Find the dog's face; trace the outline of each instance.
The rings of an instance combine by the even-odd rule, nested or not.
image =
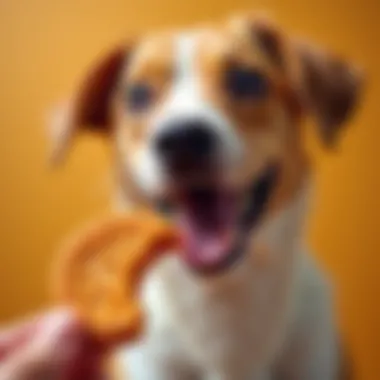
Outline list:
[[[168,32],[148,37],[133,45],[115,50],[100,63],[85,81],[73,103],[57,148],[65,147],[72,133],[81,125],[92,126],[113,136],[122,177],[126,193],[133,190],[143,200],[167,206],[179,221],[185,238],[185,256],[191,265],[198,269],[210,270],[227,266],[236,254],[237,242],[244,240],[244,232],[251,227],[263,211],[263,206],[270,198],[277,207],[286,202],[297,189],[305,173],[306,167],[299,120],[307,113],[313,114],[319,123],[322,136],[327,143],[331,143],[355,102],[359,81],[358,73],[347,64],[309,46],[293,40],[268,22],[250,15],[235,18],[222,25],[200,28],[184,32]]]
[[[225,182],[227,186],[242,186],[244,182],[249,181],[271,161],[276,161],[284,148],[285,140],[291,131],[287,131],[294,116],[288,108],[292,95],[286,87],[285,78],[276,78],[276,72],[241,26],[232,25],[223,29],[208,29],[158,36],[143,41],[134,51],[127,67],[122,75],[119,89],[115,99],[117,143],[123,158],[139,187],[149,197],[162,197],[188,183],[200,185],[213,181]]]

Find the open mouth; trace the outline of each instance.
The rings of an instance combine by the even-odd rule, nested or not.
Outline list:
[[[190,267],[197,272],[206,273],[214,273],[222,271],[235,263],[244,251],[247,237],[264,213],[276,181],[278,171],[276,166],[270,166],[243,191],[237,191],[221,185],[216,182],[200,185],[187,185],[176,189],[175,202],[164,202],[160,205],[162,210],[169,212],[177,219],[183,241],[183,257]]]

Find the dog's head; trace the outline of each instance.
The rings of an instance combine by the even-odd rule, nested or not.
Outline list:
[[[186,257],[193,266],[199,269],[213,269],[226,266],[234,255],[237,241],[243,240],[242,233],[255,222],[268,198],[278,207],[284,204],[295,192],[305,174],[305,155],[302,143],[300,121],[306,115],[314,116],[323,143],[332,145],[355,105],[361,82],[360,74],[355,67],[311,45],[288,36],[270,21],[250,15],[235,18],[222,25],[194,29],[182,33],[168,32],[144,38],[137,42],[117,48],[104,57],[85,78],[63,119],[59,120],[59,131],[55,153],[56,160],[62,158],[74,135],[84,128],[110,136],[115,144],[117,161],[122,173],[123,191],[131,196],[133,190],[140,200],[167,206],[179,219],[187,241]]]

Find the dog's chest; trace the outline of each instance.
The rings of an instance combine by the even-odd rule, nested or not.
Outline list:
[[[241,262],[225,274],[209,278],[201,277],[191,272],[178,256],[169,257],[159,265],[147,278],[144,297],[150,316],[150,333],[156,335],[165,330],[165,336],[174,336],[188,356],[193,358],[202,368],[212,368],[222,372],[236,374],[235,378],[244,378],[245,374],[272,359],[278,346],[284,337],[291,298],[296,256],[300,235],[300,225],[304,211],[304,197],[300,197],[288,208],[260,228],[252,238],[253,243]],[[262,246],[268,251],[264,254],[255,248]]]
[[[200,283],[187,273],[183,272],[178,268],[175,276],[162,285],[168,313],[168,321],[184,343],[192,352],[198,361],[207,360],[206,365],[218,366],[222,365],[244,365],[244,361],[251,364],[253,359],[261,361],[269,354],[281,334],[282,326],[281,321],[286,313],[287,297],[286,293],[289,288],[289,272],[284,268],[271,268],[269,274],[267,270],[257,271],[248,263],[243,263],[226,277],[212,280],[208,283]]]
[[[242,373],[260,365],[270,359],[281,342],[285,331],[291,285],[293,264],[290,252],[293,244],[284,242],[282,252],[271,252],[267,258],[258,258],[253,254],[249,256],[226,275],[215,278],[203,279],[187,270],[179,258],[173,257],[164,262],[149,279],[147,286],[147,302],[152,318],[152,333],[162,330],[169,331],[180,342],[187,354],[203,368],[217,368],[224,373]]]

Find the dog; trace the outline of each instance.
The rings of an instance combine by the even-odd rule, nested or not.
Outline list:
[[[168,30],[117,46],[102,57],[86,75],[74,97],[55,120],[53,161],[62,162],[77,134],[86,130],[107,137],[112,145],[118,185],[117,208],[123,210],[139,205],[155,208],[175,222],[183,235],[184,250],[160,262],[151,270],[142,287],[142,297],[148,318],[146,334],[137,345],[122,348],[115,354],[124,378],[139,380],[205,379],[210,380],[338,380],[341,367],[338,331],[335,324],[332,291],[328,280],[312,259],[303,240],[303,229],[312,187],[311,169],[303,138],[303,122],[307,116],[313,118],[320,138],[326,147],[333,147],[359,101],[363,80],[362,72],[353,64],[306,41],[290,36],[271,20],[254,13],[245,13],[221,22],[183,31]]]

